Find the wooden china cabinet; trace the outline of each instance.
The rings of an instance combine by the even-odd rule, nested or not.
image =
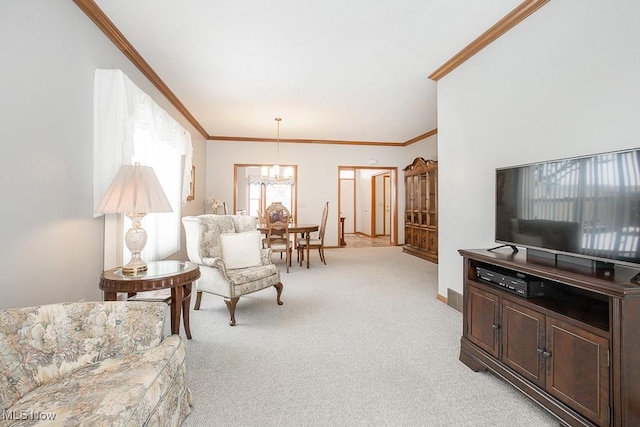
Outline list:
[[[437,197],[438,191],[437,162],[419,157],[404,169],[405,177],[405,243],[403,247],[403,251],[436,263],[438,262],[438,212]]]

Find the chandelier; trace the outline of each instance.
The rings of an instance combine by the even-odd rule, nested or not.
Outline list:
[[[280,123],[282,120],[282,118],[276,116],[275,120],[277,124],[276,154],[277,155],[276,162],[273,166],[262,166],[261,176],[270,182],[276,183],[285,182],[291,179],[293,175],[293,168],[289,166],[285,167],[281,170],[280,163]]]
[[[273,166],[272,171],[273,169],[273,174],[277,180],[278,179],[280,178],[280,123],[283,119],[279,117],[276,117],[275,120],[277,124],[277,139],[276,143],[277,147],[277,163]]]

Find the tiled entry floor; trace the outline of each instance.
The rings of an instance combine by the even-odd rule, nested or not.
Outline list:
[[[346,247],[383,247],[390,246],[390,236],[380,236],[374,238],[358,234],[345,234],[345,241],[347,245]]]

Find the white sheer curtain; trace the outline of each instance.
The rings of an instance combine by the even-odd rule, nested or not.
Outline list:
[[[138,163],[153,167],[173,208],[173,212],[147,215],[142,222],[148,236],[148,241],[142,253],[142,258],[147,261],[160,260],[180,249],[180,206],[184,204],[189,193],[189,185],[192,160],[191,135],[129,79],[121,70],[97,69],[95,73],[94,88],[94,210],[121,165]],[[122,264],[128,253],[123,244],[124,230],[130,227],[129,219],[109,218],[108,214],[105,223],[105,268],[111,268]]]

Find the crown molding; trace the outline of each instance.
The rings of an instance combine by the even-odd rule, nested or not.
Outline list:
[[[437,134],[437,128],[435,128],[423,134],[417,136],[407,141],[406,141],[401,145],[406,146],[407,146],[424,139]]]
[[[280,138],[279,140],[272,138],[240,137],[224,136],[209,136],[207,140],[216,141],[250,142],[272,143],[274,142],[287,143],[318,144],[349,145],[376,146],[385,146],[404,147],[437,134],[437,129],[434,129],[404,142],[374,141],[333,140],[298,139],[292,138]]]
[[[526,0],[489,29],[481,35],[428,76],[428,78],[437,81],[465,62],[505,33],[550,1],[551,0]]]
[[[95,24],[124,54],[142,73],[169,101],[206,140],[209,136],[206,131],[151,67],[146,61],[93,0],[73,0],[76,4]]]
[[[262,138],[219,136],[213,136],[208,133],[164,82],[114,24],[93,0],[72,0],[115,45],[169,101],[206,140],[213,140],[243,142],[276,142],[276,139]],[[280,142],[316,144],[358,145],[367,146],[390,146],[401,147],[409,145],[438,133],[436,128],[407,141],[403,142],[328,140],[298,139],[280,139]]]
[[[390,146],[403,146],[402,142],[369,141],[334,140],[299,139],[299,138],[280,138],[279,143],[293,143],[316,144],[352,145],[367,145]],[[208,140],[215,141],[251,142],[271,143],[278,142],[278,140],[274,138],[244,137],[222,136],[209,136]]]

